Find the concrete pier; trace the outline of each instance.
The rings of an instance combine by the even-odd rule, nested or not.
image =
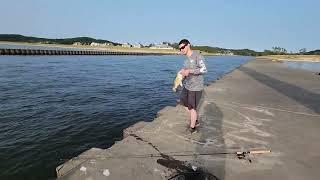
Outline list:
[[[167,55],[166,53],[162,53],[142,52],[125,52],[111,51],[107,51],[87,50],[54,50],[50,49],[46,50],[42,49],[0,49],[0,55]]]
[[[268,180],[272,179],[287,180],[315,180],[319,179],[320,155],[320,81],[319,76],[307,71],[287,68],[284,64],[263,60],[254,60],[240,67],[209,86],[205,88],[204,98],[201,104],[199,117],[200,121],[199,132],[191,135],[186,130],[188,126],[185,109],[181,106],[173,107],[166,107],[160,111],[154,121],[149,123],[139,123],[125,131],[125,138],[108,149],[93,148],[72,159],[56,168],[58,179],[82,180],[89,179],[95,180],[104,179],[137,179],[206,179],[246,180],[251,179]],[[265,153],[247,153],[262,149]]]

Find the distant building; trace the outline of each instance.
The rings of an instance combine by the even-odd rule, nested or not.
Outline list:
[[[89,45],[92,46],[102,47],[105,46],[111,46],[114,44],[110,43],[99,43],[93,42]]]
[[[233,55],[235,54],[231,51],[229,49],[226,53],[226,55],[234,56]]]
[[[113,46],[113,44],[111,43],[105,43],[102,45],[107,46]]]
[[[133,45],[134,48],[140,48],[145,47],[140,43]]]
[[[227,55],[231,56],[235,54],[231,51],[229,50],[225,50],[227,51],[223,51],[218,55]]]
[[[78,46],[82,45],[82,43],[80,42],[76,42],[74,43],[73,44],[73,45]]]
[[[93,42],[89,45],[92,46],[99,46],[101,44],[94,42]]]
[[[128,43],[124,43],[123,42],[122,47],[132,47],[132,45]]]
[[[218,53],[215,53],[215,55],[226,56],[224,55],[229,56],[233,56],[234,54],[232,51],[228,50],[224,51],[222,51]]]
[[[168,49],[172,50],[175,49],[167,44],[159,44],[157,45],[151,46],[150,49]]]

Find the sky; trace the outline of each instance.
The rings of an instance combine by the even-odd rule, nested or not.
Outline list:
[[[152,0],[63,0],[0,0],[0,34],[18,34],[48,38],[62,38],[84,36],[108,40],[122,43],[127,42],[135,44],[139,42],[143,44],[158,43],[165,41],[176,42],[183,38],[187,38],[195,45],[206,45],[218,47],[238,49],[247,48],[260,51],[278,46],[294,52],[302,48],[309,50],[320,49],[320,10],[320,0],[314,0],[197,0],[160,0],[156,1]]]

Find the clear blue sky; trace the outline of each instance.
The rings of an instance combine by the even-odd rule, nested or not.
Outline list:
[[[285,48],[289,51],[296,51],[301,48],[309,50],[320,49],[320,0],[314,0],[201,0],[197,1],[191,0],[161,0],[155,1],[149,0],[55,0],[0,0],[0,15],[1,19],[0,33],[11,33],[52,38],[60,38],[80,36],[87,36],[119,42],[142,43],[158,43],[164,41],[176,42],[183,38],[189,38],[193,44],[215,46],[227,48],[248,48],[256,50],[270,49],[274,46],[279,46]]]

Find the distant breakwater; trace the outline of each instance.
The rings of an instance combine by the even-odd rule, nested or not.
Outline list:
[[[55,50],[33,49],[0,49],[0,55],[26,55],[24,56],[33,55],[169,55],[172,53],[165,53],[147,52],[127,52],[109,51],[105,51],[85,50]]]

